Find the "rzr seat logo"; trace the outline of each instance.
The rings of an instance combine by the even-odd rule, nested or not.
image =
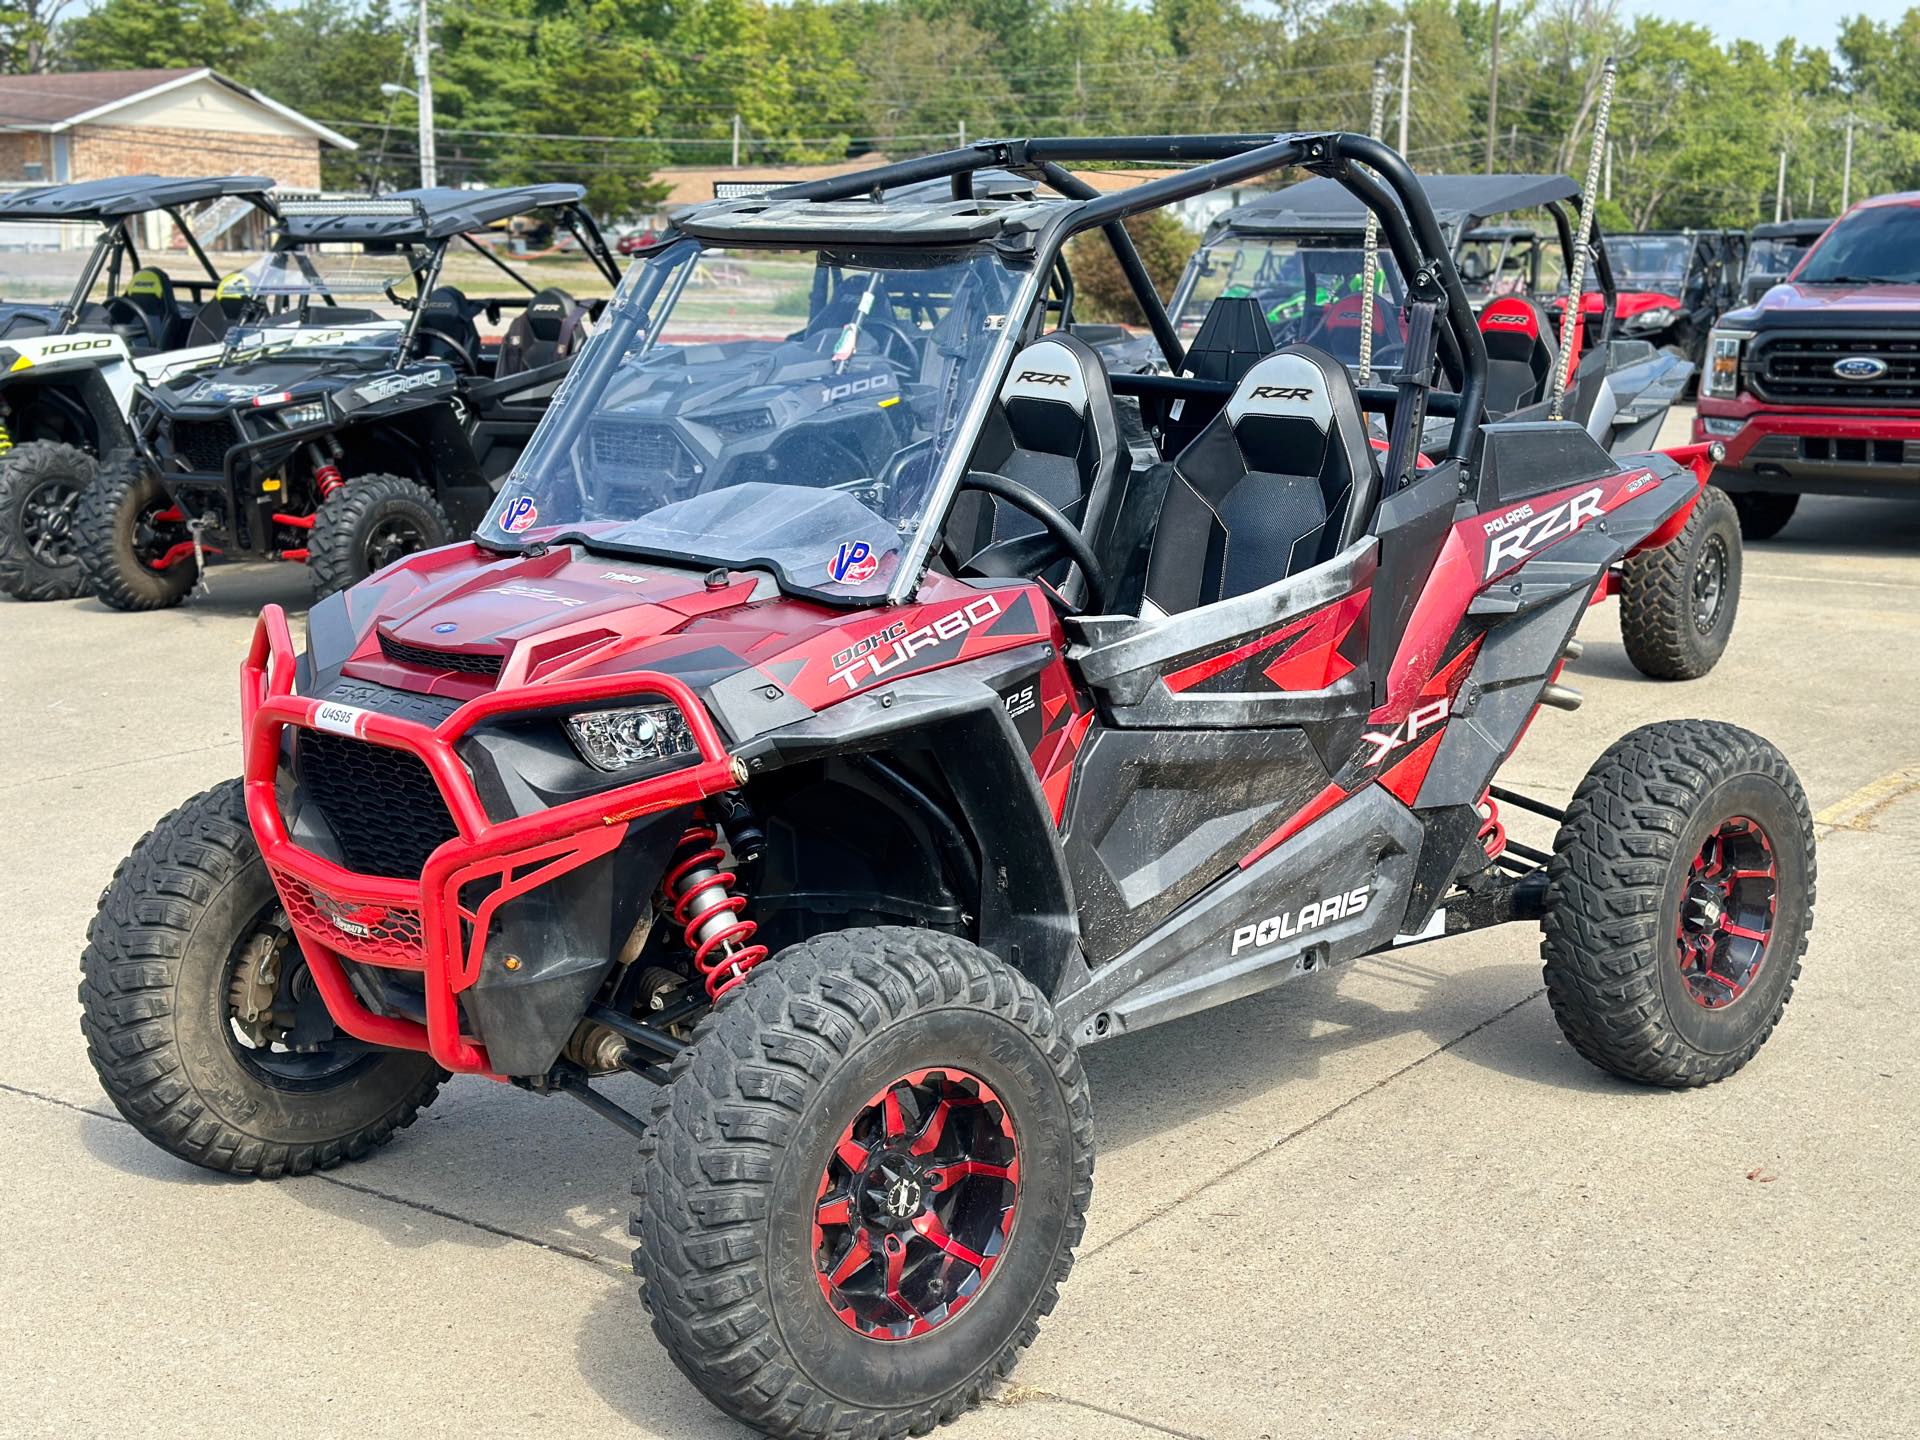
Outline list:
[[[911,631],[894,636],[895,625],[879,633],[890,638],[874,645],[875,636],[834,656],[830,681],[843,683],[850,692],[903,665],[915,655],[942,642],[952,640],[1002,614],[1000,597],[988,594]]]
[[[1250,399],[1278,400],[1304,402],[1312,399],[1315,392],[1311,388],[1271,386],[1264,385],[1253,388]]]
[[[1487,579],[1528,558],[1545,546],[1570,534],[1587,521],[1602,514],[1602,488],[1596,486],[1536,516],[1527,513],[1529,506],[1486,522],[1485,531],[1491,538],[1482,579]]]
[[[1484,316],[1484,323],[1490,325],[1532,328],[1533,322],[1529,315],[1514,313],[1490,313]]]
[[[1069,375],[1034,371],[1023,371],[1016,378],[1016,384],[1030,384],[1054,386],[1065,388],[1069,385]]]
[[[1249,947],[1263,949],[1280,941],[1364,911],[1370,897],[1371,885],[1362,885],[1348,892],[1306,905],[1296,912],[1273,916],[1235,928],[1231,942],[1230,957]]]

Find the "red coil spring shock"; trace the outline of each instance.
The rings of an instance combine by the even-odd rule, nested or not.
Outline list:
[[[684,937],[711,999],[715,1001],[746,978],[747,973],[769,955],[767,946],[751,943],[758,924],[742,915],[748,899],[733,892],[737,874],[721,868],[727,856],[717,845],[718,828],[703,820],[691,826],[681,838],[674,863],[662,883],[673,920],[683,928]]]
[[[330,462],[316,468],[314,476],[320,495],[323,501],[344,486],[346,482],[339,468]]]
[[[1483,819],[1477,837],[1490,858],[1497,858],[1504,850],[1506,843],[1506,833],[1504,825],[1500,819],[1498,804],[1489,793],[1484,793],[1477,809]]]

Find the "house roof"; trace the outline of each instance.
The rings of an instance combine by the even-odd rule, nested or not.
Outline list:
[[[85,123],[112,123],[113,113],[134,103],[202,81],[218,84],[304,129],[329,146],[345,150],[358,149],[355,142],[266,95],[206,67],[187,69],[159,69],[0,76],[0,130],[62,132]]]

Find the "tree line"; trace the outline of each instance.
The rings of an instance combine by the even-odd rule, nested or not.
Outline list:
[[[758,162],[835,160],[872,151],[899,157],[990,134],[1366,128],[1377,62],[1391,87],[1386,138],[1397,140],[1405,24],[1413,24],[1406,150],[1421,171],[1558,169],[1583,177],[1602,64],[1611,55],[1621,66],[1602,216],[1611,227],[1745,225],[1774,215],[1783,152],[1787,215],[1832,214],[1841,204],[1847,130],[1853,130],[1851,198],[1920,184],[1920,7],[1893,21],[1848,18],[1833,48],[1718,40],[1702,25],[1624,14],[1617,0],[1274,0],[975,0],[430,0],[438,151],[443,182],[579,179],[609,218],[643,212],[660,194],[653,172],[671,164]],[[416,169],[414,100],[380,87],[413,84],[414,6],[401,0],[137,0],[0,0],[0,61],[10,73],[210,65],[355,138],[361,150],[325,157],[327,183],[351,187],[411,184]]]

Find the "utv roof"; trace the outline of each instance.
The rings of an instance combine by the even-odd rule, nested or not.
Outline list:
[[[830,245],[850,242],[917,244],[961,244],[990,240],[1004,233],[1036,229],[1049,212],[1068,202],[1061,200],[940,200],[904,197],[897,191],[878,199],[854,200],[783,199],[774,196],[710,202],[673,211],[671,218],[676,229],[699,238],[783,244]]]
[[[1832,218],[1812,218],[1756,224],[1749,233],[1753,240],[1774,239],[1817,238],[1834,223]]]
[[[443,188],[402,190],[381,196],[286,202],[280,207],[285,237],[297,241],[374,241],[399,242],[434,240],[479,230],[505,219],[535,210],[578,204],[585,195],[584,187],[574,184],[543,184],[487,190]]]
[[[1578,200],[1578,186],[1565,175],[1496,174],[1492,175],[1431,175],[1418,177],[1439,222],[1451,235],[1476,228],[1487,218],[1510,212],[1537,208],[1556,201]],[[1249,202],[1225,214],[1215,227],[1250,233],[1295,233],[1363,229],[1368,212],[1357,197],[1332,178],[1313,178]]]
[[[212,177],[173,177],[135,175],[82,182],[29,187],[0,194],[0,220],[102,220],[172,208],[235,195],[262,196],[277,183],[269,176],[235,175]]]

